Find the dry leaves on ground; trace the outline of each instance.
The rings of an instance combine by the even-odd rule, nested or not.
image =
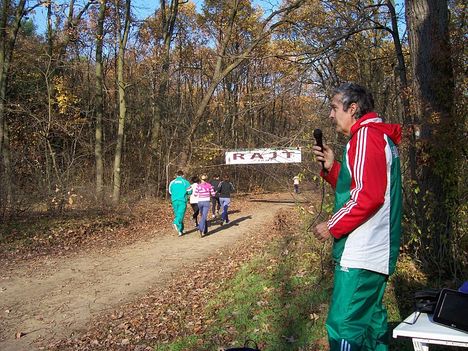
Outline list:
[[[57,341],[49,344],[46,349],[59,350],[152,350],[151,346],[172,341],[180,337],[188,335],[199,335],[201,340],[206,329],[214,321],[205,316],[205,308],[209,300],[215,297],[218,292],[225,287],[223,283],[234,276],[241,265],[256,255],[261,254],[263,248],[275,237],[281,234],[281,226],[286,223],[286,212],[282,211],[278,216],[275,224],[250,234],[247,238],[234,247],[218,252],[202,262],[186,268],[185,272],[179,272],[165,289],[156,289],[139,300],[120,306],[119,310],[102,317],[89,324],[90,328],[84,333],[76,337]],[[221,338],[215,341],[221,345],[227,345],[231,340]]]

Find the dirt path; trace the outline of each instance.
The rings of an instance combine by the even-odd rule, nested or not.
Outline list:
[[[74,331],[84,327],[86,323],[94,317],[123,303],[133,300],[152,288],[162,286],[175,274],[186,266],[197,262],[221,249],[231,245],[250,232],[255,232],[272,222],[276,213],[280,208],[292,205],[284,202],[259,202],[250,207],[255,211],[243,210],[230,216],[231,222],[223,226],[216,224],[210,227],[210,235],[201,239],[196,231],[190,231],[181,238],[177,237],[173,230],[165,229],[166,234],[154,239],[111,251],[101,250],[94,253],[87,253],[71,258],[47,259],[29,265],[26,263],[10,272],[0,272],[0,351],[33,350],[37,349],[33,342],[43,339],[68,337]],[[18,333],[25,333],[19,338],[14,338]]]

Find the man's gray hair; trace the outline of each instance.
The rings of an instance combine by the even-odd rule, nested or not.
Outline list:
[[[358,108],[354,116],[357,119],[370,112],[374,111],[374,100],[372,94],[365,88],[357,84],[348,82],[341,85],[333,90],[333,96],[337,95],[341,95],[341,101],[343,104],[343,110],[346,112],[352,103],[357,103]]]

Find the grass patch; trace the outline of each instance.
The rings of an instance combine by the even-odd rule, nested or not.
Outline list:
[[[255,341],[262,351],[311,351],[328,350],[328,344],[325,325],[333,282],[333,267],[330,256],[331,247],[318,242],[297,225],[293,227],[290,223],[302,223],[297,217],[280,227],[281,236],[276,240],[268,244],[262,255],[244,264],[233,278],[223,283],[220,293],[206,305],[204,318],[207,326],[202,335],[198,334],[190,335],[167,344],[155,346],[156,351],[173,351],[218,350],[229,347],[241,347],[249,339]],[[425,287],[430,280],[408,256],[402,255],[399,261],[397,273],[390,279],[384,299],[388,311],[389,331],[389,349],[396,351],[413,350],[412,341],[406,338],[393,339],[391,335],[393,329],[408,315],[412,312],[412,297],[415,290]],[[447,347],[434,346],[434,351],[451,350]]]
[[[322,246],[309,236],[305,235],[299,231],[284,229],[282,237],[269,245],[262,255],[243,265],[234,278],[224,283],[220,293],[215,299],[211,300],[205,310],[207,320],[212,321],[203,334],[198,336],[195,343],[193,335],[178,340],[171,344],[157,346],[155,350],[171,351],[182,350],[217,350],[221,347],[241,347],[247,339],[254,340],[263,351],[297,350],[327,350],[326,336],[324,326],[332,283],[328,269],[322,270],[323,263],[321,259]],[[324,260],[329,261],[328,248]]]
[[[198,338],[195,336],[188,336],[188,337],[178,340],[170,344],[158,346],[154,350],[161,351],[182,351],[192,349],[196,349],[196,345],[198,344]]]

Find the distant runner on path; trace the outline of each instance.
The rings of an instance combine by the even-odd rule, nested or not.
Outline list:
[[[299,175],[297,175],[293,177],[294,191],[297,195],[299,193],[299,189],[300,179]]]

